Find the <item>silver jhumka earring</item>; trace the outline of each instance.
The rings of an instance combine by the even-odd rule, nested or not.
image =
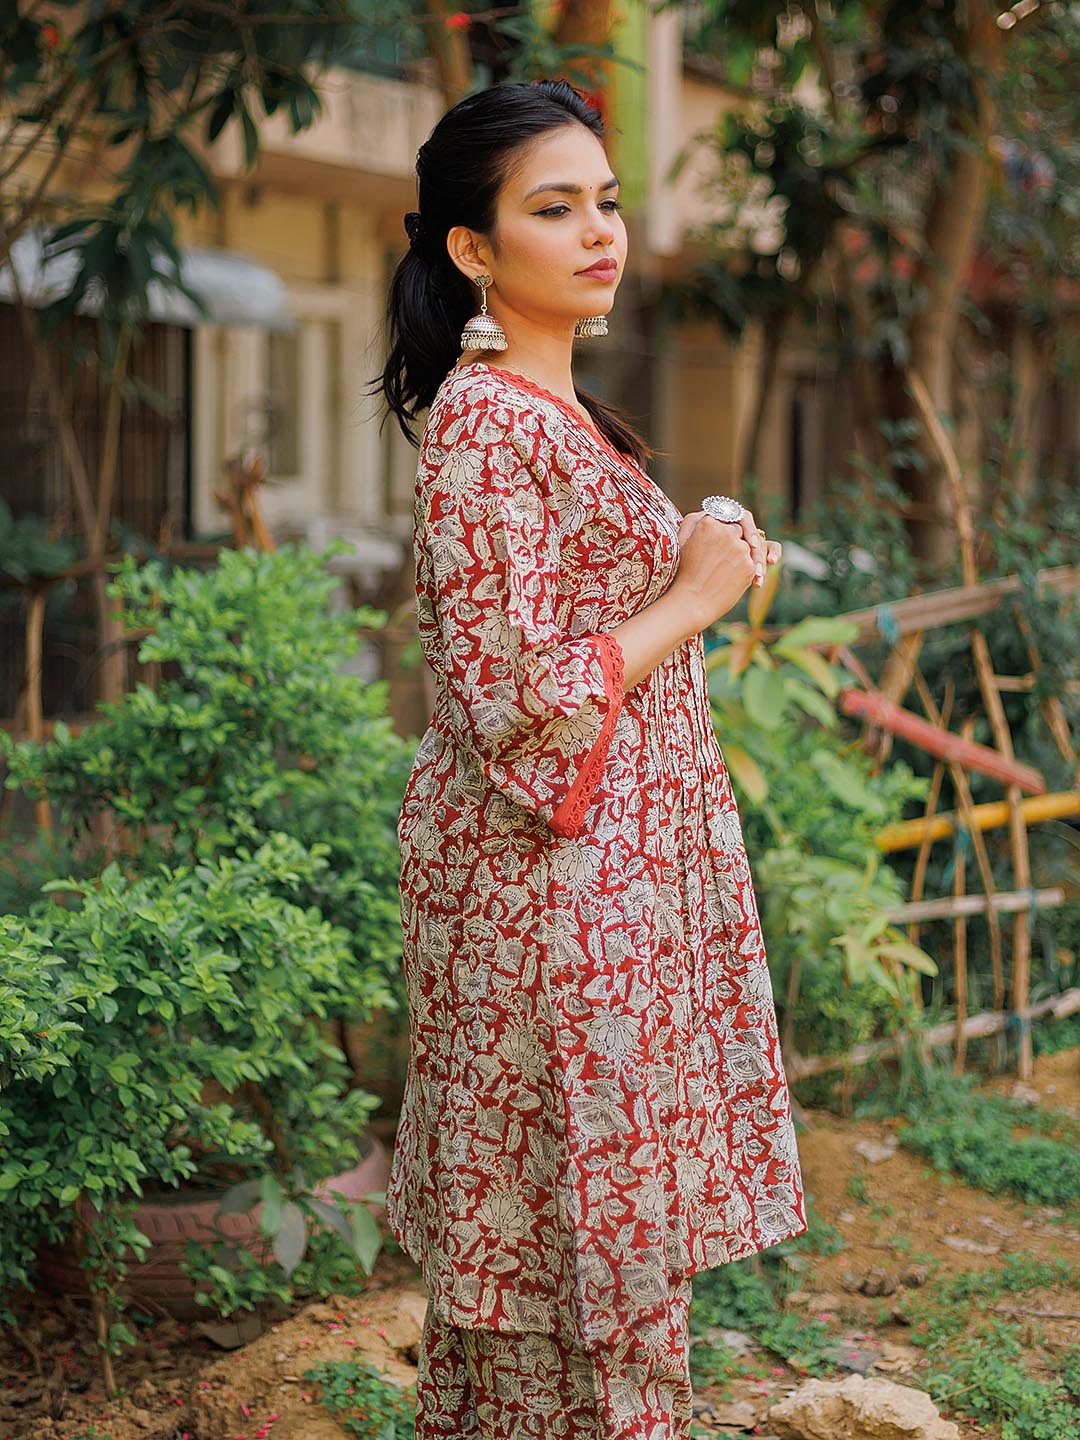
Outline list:
[[[574,333],[574,338],[598,338],[608,335],[607,316],[600,316],[588,317],[578,320]]]
[[[492,283],[492,276],[485,274],[474,277],[475,282],[481,289],[481,311],[467,322],[461,336],[461,347],[463,351],[471,349],[498,351],[502,351],[508,348],[506,335],[498,320],[488,312],[486,295],[488,286]]]

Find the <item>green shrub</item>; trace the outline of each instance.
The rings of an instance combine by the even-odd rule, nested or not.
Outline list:
[[[902,817],[905,804],[926,791],[907,765],[894,765],[877,777],[856,743],[842,738],[833,702],[846,673],[809,647],[850,638],[850,630],[832,620],[808,617],[771,646],[744,625],[725,626],[707,658],[714,724],[736,791],[759,902],[778,1004],[802,1053],[837,1053],[875,1034],[892,1032],[911,1016],[912,972],[936,974],[933,958],[911,944],[887,916],[904,898],[901,880],[883,860],[875,839],[882,826]],[[754,625],[763,625],[765,602],[750,613]]]
[[[911,1121],[899,1132],[901,1145],[929,1159],[937,1169],[958,1174],[966,1183],[994,1194],[1010,1194],[1028,1203],[1074,1209],[1080,1204],[1080,1156],[1078,1128],[1073,1117],[1038,1112],[996,1095],[981,1095],[959,1085],[943,1084],[937,1095],[925,1100],[926,1109],[911,1107]],[[1037,1133],[1016,1136],[1017,1127],[1025,1127]]]
[[[355,1018],[387,1004],[402,1004],[396,822],[415,747],[395,734],[386,712],[386,682],[365,684],[347,670],[357,651],[357,628],[382,624],[382,612],[329,608],[337,581],[310,549],[286,547],[272,554],[224,550],[215,568],[203,571],[127,561],[110,590],[124,605],[128,628],[149,631],[139,647],[140,662],[162,666],[163,680],[154,688],[144,684],[102,709],[101,719],[75,737],[61,724],[49,744],[18,744],[10,755],[8,784],[47,796],[79,848],[75,874],[93,875],[106,859],[93,843],[101,824],[116,830],[124,869],[145,873],[158,862],[177,863],[258,848],[271,834],[291,834],[306,847],[323,846],[329,863],[305,878],[298,899],[349,930]]]
[[[49,744],[8,745],[9,784],[49,799],[74,844],[53,857],[55,880],[23,898],[25,913],[0,931],[0,1295],[30,1280],[35,1245],[78,1231],[86,1242],[92,1286],[114,1298],[131,1257],[147,1245],[130,1218],[145,1188],[192,1183],[227,1191],[226,1208],[249,1209],[259,1198],[277,1262],[264,1269],[216,1247],[189,1264],[225,1312],[290,1295],[300,1284],[341,1289],[348,1264],[370,1270],[379,1235],[366,1206],[323,1206],[311,1189],[356,1160],[356,1142],[378,1100],[356,1088],[335,1038],[339,1024],[402,1005],[396,821],[413,751],[385,716],[386,687],[348,674],[360,626],[381,624],[379,612],[329,609],[335,580],[310,550],[286,548],[272,555],[226,551],[207,572],[127,563],[112,588],[130,625],[144,631],[139,660],[161,667],[161,681],[121,697],[76,738],[61,724]],[[109,1345],[130,1338],[124,1326],[114,1326]],[[96,1207],[87,1227],[80,1200]]]
[[[377,1101],[363,1090],[348,1090],[345,1060],[326,1037],[324,1021],[350,1006],[351,957],[346,934],[284,895],[309,884],[326,859],[282,835],[246,858],[225,857],[130,880],[114,863],[94,882],[52,882],[54,897],[30,919],[5,926],[1,968],[31,976],[23,991],[24,1029],[0,1043],[0,1059],[13,1077],[0,1094],[0,1238],[0,1293],[24,1279],[36,1240],[63,1238],[81,1197],[116,1215],[145,1189],[191,1182],[223,1188],[240,1174],[300,1167],[311,1185],[355,1162],[357,1138]],[[57,995],[51,1021],[34,1002],[40,976],[49,976]]]
[[[999,1426],[1002,1440],[1074,1440],[1080,1420],[1076,1389],[1080,1381],[1077,1348],[1064,1351],[1059,1360],[1060,1377],[1056,1382],[1037,1379],[1026,1370],[1023,1350],[1038,1342],[1037,1336],[1021,1336],[1020,1327],[992,1316],[990,1302],[1001,1296],[1054,1286],[1075,1288],[1080,1274],[1064,1261],[1040,1261],[1023,1254],[1009,1254],[997,1270],[980,1270],[942,1278],[910,1301],[911,1339],[927,1352],[919,1370],[920,1382],[943,1407],[984,1424]]]
[[[343,1428],[361,1440],[412,1440],[415,1427],[415,1394],[413,1390],[404,1391],[383,1376],[369,1362],[353,1361],[324,1362],[304,1373],[304,1378],[321,1386],[320,1404],[335,1415]]]

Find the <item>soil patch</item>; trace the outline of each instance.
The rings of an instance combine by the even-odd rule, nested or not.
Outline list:
[[[422,1281],[408,1257],[384,1251],[363,1295],[303,1305],[244,1347],[225,1352],[193,1328],[168,1319],[140,1326],[138,1346],[118,1357],[117,1372],[124,1394],[105,1400],[87,1311],[81,1305],[40,1295],[27,1301],[19,1332],[0,1332],[0,1440],[91,1440],[150,1440],[268,1440],[336,1434],[303,1373],[321,1361],[365,1357],[403,1384],[412,1383],[426,1300]],[[836,1324],[839,1363],[917,1385],[920,1365],[910,1326],[914,1298],[935,1278],[964,1271],[1000,1268],[1009,1252],[1075,1264],[1080,1254],[1080,1232],[1057,1212],[987,1195],[934,1172],[925,1161],[896,1146],[900,1123],[841,1119],[813,1111],[800,1142],[806,1185],[820,1219],[838,1231],[845,1245],[833,1256],[800,1255],[790,1307]],[[737,1363],[728,1381],[699,1390],[700,1432],[767,1434],[767,1408],[802,1379],[779,1358],[751,1348]],[[1080,1342],[1080,1300],[1066,1289],[1041,1289],[995,1299],[1001,1318],[1021,1325],[1031,1373],[1050,1379],[1055,1354]],[[1039,1059],[1032,1088],[1042,1107],[1080,1113],[1080,1049]],[[967,1440],[988,1434],[955,1415]],[[1013,1081],[990,1082],[1007,1092]]]

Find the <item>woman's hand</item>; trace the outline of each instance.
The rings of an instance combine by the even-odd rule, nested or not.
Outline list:
[[[720,521],[702,511],[691,512],[683,518],[678,533],[681,551],[679,572],[672,588],[703,618],[700,628],[705,629],[733,607],[751,584],[763,585],[766,565],[778,563],[783,549],[779,543],[768,541],[749,510],[744,509],[739,525]]]

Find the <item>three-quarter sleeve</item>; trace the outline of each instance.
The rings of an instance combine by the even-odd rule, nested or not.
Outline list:
[[[542,818],[556,836],[572,836],[580,830],[601,774],[623,698],[623,654],[617,639],[608,632],[571,637],[558,624],[559,523],[551,476],[529,450],[528,438],[517,436],[505,409],[498,418],[488,412],[450,444],[444,459],[417,491],[417,549],[425,551],[430,581],[419,601],[440,644],[436,660],[447,685],[450,722],[456,737],[474,753],[485,777],[511,800]]]

